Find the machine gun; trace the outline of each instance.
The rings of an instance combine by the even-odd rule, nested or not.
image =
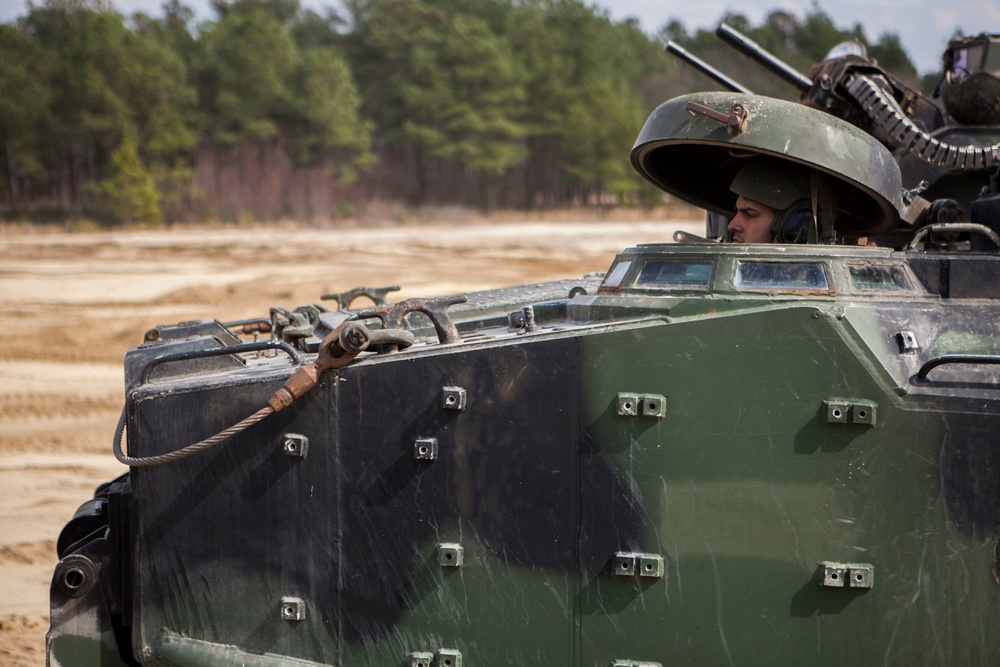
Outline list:
[[[859,127],[875,137],[892,151],[900,167],[909,202],[917,205],[917,210],[903,216],[914,226],[931,222],[946,222],[958,210],[968,210],[988,181],[989,173],[1000,167],[1000,125],[962,125],[935,103],[866,56],[863,47],[855,42],[839,45],[804,75],[728,25],[721,23],[715,33],[722,41],[796,89],[803,104],[825,111]],[[993,68],[990,49],[1000,52],[1000,37],[985,34],[976,38],[952,40],[944,59],[952,76],[967,76]],[[733,92],[750,92],[746,87],[725,75],[671,41],[665,49]],[[930,205],[935,200],[953,200],[955,205]]]

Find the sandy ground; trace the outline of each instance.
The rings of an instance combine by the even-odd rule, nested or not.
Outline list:
[[[403,286],[392,298],[423,297],[570,277],[607,269],[616,252],[632,244],[669,241],[675,228],[701,234],[703,223],[625,222],[508,222],[345,229],[272,228],[89,233],[71,233],[0,229],[0,666],[43,666],[50,576],[56,562],[55,541],[62,526],[97,485],[124,472],[111,453],[111,438],[123,400],[122,357],[128,348],[141,342],[144,331],[155,326],[200,318],[235,319],[267,316],[270,305],[290,308],[319,301],[319,295],[360,286]]]

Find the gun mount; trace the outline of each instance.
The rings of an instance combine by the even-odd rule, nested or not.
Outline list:
[[[939,221],[932,216],[937,211],[969,211],[973,202],[987,184],[989,173],[1000,167],[1000,125],[962,125],[937,104],[865,55],[862,48],[834,49],[822,62],[815,64],[805,76],[732,27],[722,23],[715,33],[722,41],[792,86],[800,93],[800,102],[845,120],[869,133],[890,149],[901,170],[903,187],[907,190],[908,210],[902,211],[904,223],[914,228]],[[1000,37],[984,35],[972,40],[954,40],[944,60],[951,69],[945,76],[954,76],[954,69],[972,67],[975,73],[995,66],[991,57],[1000,61]],[[737,80],[727,86],[720,77],[728,77],[690,54],[682,55],[680,46],[668,42],[666,50],[715,80],[731,91],[746,90]],[[933,206],[934,200],[954,200],[955,206]]]

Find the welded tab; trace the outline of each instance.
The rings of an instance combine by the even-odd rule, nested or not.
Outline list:
[[[877,403],[872,401],[856,399],[832,398],[825,400],[823,409],[825,416],[825,422],[833,424],[856,424],[870,426],[876,425]]]
[[[640,397],[641,405],[641,416],[660,419],[664,417],[666,402],[666,398],[658,394],[646,394]]]
[[[437,651],[434,667],[462,667],[462,655],[460,651],[456,649],[446,648],[442,648]]]
[[[664,571],[664,559],[661,555],[655,554],[640,554],[638,561],[638,573],[640,577],[647,578],[662,578]]]
[[[464,562],[464,548],[461,544],[453,543],[441,543],[438,548],[438,563],[443,567],[461,567]]]
[[[876,425],[876,412],[877,404],[871,401],[853,401],[851,409],[851,422],[857,424],[872,426]]]
[[[838,400],[828,400],[824,402],[826,419],[827,423],[844,424],[848,423],[848,417],[850,410],[850,403]]]
[[[821,564],[822,568],[822,585],[826,587],[831,587],[840,588],[845,587],[847,568],[835,563],[825,562]]]
[[[848,568],[848,585],[852,588],[858,588],[869,589],[873,587],[873,566],[869,565],[859,565]]]
[[[295,597],[282,597],[280,607],[280,618],[284,621],[300,621],[305,619],[306,611],[306,605],[303,599]]]
[[[407,655],[407,663],[408,667],[432,667],[434,656],[433,652],[412,652]]]
[[[620,416],[637,416],[641,397],[637,394],[627,393],[619,393],[617,396],[617,414]]]
[[[419,438],[414,441],[413,452],[415,460],[428,461],[432,461],[436,459],[438,454],[438,440],[435,438]]]
[[[631,552],[617,552],[612,562],[612,571],[615,576],[630,577],[637,576],[643,578],[662,578],[664,571],[664,557],[658,554]]]
[[[633,577],[636,573],[637,558],[636,554],[629,552],[619,552],[615,554],[613,565],[613,572],[615,576]]]
[[[442,406],[444,409],[461,411],[466,407],[466,390],[461,387],[448,386],[443,388],[442,393]]]
[[[914,332],[910,331],[899,331],[894,337],[900,352],[901,353],[909,353],[914,352],[920,349],[918,340]]]
[[[309,441],[307,437],[300,434],[288,433],[284,435],[282,446],[283,453],[287,456],[294,458],[305,458],[307,452]]]
[[[819,563],[821,572],[821,586],[835,588],[872,589],[874,581],[874,566],[866,563],[849,563],[826,561]]]

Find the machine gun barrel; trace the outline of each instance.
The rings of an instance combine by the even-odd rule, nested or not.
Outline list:
[[[699,58],[695,56],[674,42],[668,40],[665,46],[667,52],[690,65],[728,90],[734,92],[749,94],[753,94],[752,91]]]
[[[722,22],[716,30],[716,36],[728,45],[735,49],[764,67],[780,78],[796,88],[800,93],[807,94],[813,83],[810,79],[764,49],[748,37]]]

